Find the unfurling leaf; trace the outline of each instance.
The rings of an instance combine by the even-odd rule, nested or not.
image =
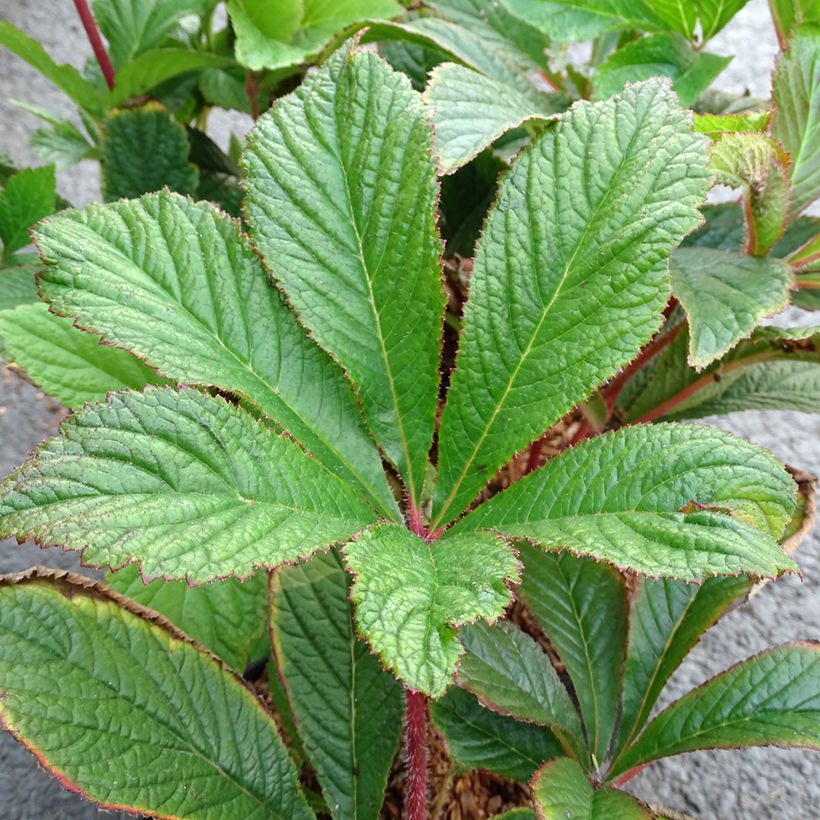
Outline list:
[[[503,184],[478,245],[455,373],[442,419],[439,449],[439,478],[432,522],[435,528],[455,518],[503,463],[628,362],[656,330],[668,295],[667,259],[672,250],[700,220],[697,209],[709,184],[705,139],[691,134],[691,116],[681,110],[665,82],[652,81],[631,87],[620,96],[601,103],[578,103],[518,158]]]
[[[463,649],[458,639],[458,626],[480,619],[496,620],[512,598],[508,586],[518,579],[518,562],[512,550],[497,536],[487,533],[467,533],[442,541],[428,542],[401,527],[384,524],[369,531],[344,547],[345,561],[356,577],[352,592],[359,629],[382,659],[409,687],[433,696],[441,695],[451,681]]]
[[[157,615],[80,576],[42,570],[0,579],[0,716],[4,725],[68,786],[108,808],[125,808],[139,815],[214,820],[228,816],[259,820],[308,820],[313,816],[298,790],[296,774],[271,718],[237,677]]]
[[[765,451],[717,429],[680,425],[633,426],[589,440],[565,452],[472,512],[452,529],[460,536],[477,529],[492,529],[509,536],[531,539],[547,550],[566,550],[591,556],[643,574],[698,580],[705,575],[747,573],[772,576],[796,567],[776,542],[790,519],[795,506],[795,485],[789,474]]]
[[[106,404],[90,405],[63,422],[60,435],[44,443],[29,460],[0,485],[0,533],[83,551],[86,562],[116,567],[131,561],[140,561],[145,578],[166,577],[201,582],[228,575],[246,576],[259,566],[270,567],[310,555],[315,550],[348,538],[374,522],[377,517],[345,484],[303,452],[296,444],[278,435],[223,399],[185,388],[179,390],[155,388],[144,393],[113,393]]]
[[[360,395],[366,420],[375,438],[405,480],[412,501],[418,502],[433,429],[438,395],[440,343],[444,295],[440,279],[441,243],[436,230],[437,187],[432,150],[432,131],[418,94],[375,53],[342,48],[294,93],[278,101],[251,132],[244,162],[248,217],[255,242],[300,317],[315,339],[347,370]]]

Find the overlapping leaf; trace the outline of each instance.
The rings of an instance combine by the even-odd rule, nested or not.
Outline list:
[[[788,264],[775,258],[756,258],[749,255],[702,248],[684,248],[675,252],[669,262],[673,292],[683,307],[689,322],[689,362],[699,370],[721,356],[750,334],[763,317],[774,313],[786,306],[793,277]]]
[[[105,340],[128,348],[177,381],[213,385],[244,395],[293,435],[320,461],[357,488],[386,515],[397,514],[377,453],[362,425],[354,397],[337,367],[309,340],[275,289],[268,284],[263,268],[235,222],[218,214],[211,206],[164,192],[137,200],[65,212],[39,226],[36,239],[47,266],[41,277],[41,290],[56,312],[76,317],[82,326],[101,334]]]
[[[699,749],[743,747],[763,745],[798,746],[820,749],[820,644],[813,642],[788,644],[768,650],[737,664],[676,701],[652,721],[636,742],[614,762],[610,776],[615,777],[643,763],[663,757]]]
[[[56,198],[54,167],[48,167],[25,169],[10,176],[0,191],[0,242],[2,242],[2,257],[4,262],[9,260],[13,252],[28,245],[30,241],[28,231],[36,222],[54,211]]]
[[[114,393],[106,404],[90,405],[63,422],[60,435],[43,444],[28,461],[0,485],[0,533],[84,551],[85,560],[97,565],[119,566],[133,560],[141,563],[144,577],[186,578],[197,583],[228,575],[248,576],[258,566],[273,566],[310,555],[313,551],[349,537],[373,522],[377,517],[351,489],[292,442],[259,424],[247,413],[218,398],[186,388],[178,390],[158,388],[144,393]]]
[[[418,501],[433,430],[438,393],[441,322],[444,301],[439,264],[441,245],[435,228],[437,189],[432,151],[432,132],[418,95],[403,76],[395,72],[375,54],[354,48],[341,50],[293,94],[277,102],[252,131],[244,160],[247,212],[254,240],[311,334],[347,369],[361,397],[364,413],[374,436],[406,481],[411,500]]]
[[[443,415],[440,436],[439,482],[434,507],[434,527],[457,516],[501,465],[631,359],[656,329],[668,291],[667,255],[698,222],[697,208],[710,182],[703,139],[692,135],[690,117],[678,108],[669,87],[659,80],[633,86],[622,95],[598,104],[577,104],[520,157],[505,180],[478,245],[456,369]]]
[[[606,759],[617,716],[627,629],[627,599],[624,577],[609,565],[565,553],[553,554],[522,544],[521,557],[524,565],[523,580],[518,592],[565,666],[577,694],[590,748],[599,763]]]
[[[152,613],[122,599],[82,577],[44,571],[5,578],[0,584],[0,717],[8,729],[67,785],[104,806],[157,816],[214,820],[228,816],[259,820],[306,820],[313,816],[298,790],[296,774],[274,724],[255,697],[226,668]]]
[[[643,574],[695,580],[706,575],[748,573],[770,576],[795,568],[774,539],[781,535],[795,507],[795,485],[789,475],[767,452],[716,429],[677,425],[657,425],[626,428],[585,442],[564,453],[480,507],[456,525],[453,531],[463,537],[469,529],[490,528],[511,536],[531,539],[550,551],[564,549],[594,557]]]
[[[390,674],[382,670],[377,658],[370,654],[366,643],[355,635],[348,592],[348,578],[335,551],[317,555],[306,564],[281,570],[276,577],[273,595],[272,626],[280,672],[284,679],[303,743],[316,772],[332,815],[340,820],[378,818],[389,771],[402,731],[403,700],[400,686]]]
[[[429,543],[403,528],[391,525],[380,525],[344,547],[345,561],[357,577],[352,592],[359,628],[382,659],[409,687],[433,696],[441,695],[451,680],[463,649],[457,638],[459,626],[480,619],[493,620],[499,617],[510,600],[509,584],[518,579],[518,564],[514,554],[499,538],[488,533],[468,533],[440,542]]]

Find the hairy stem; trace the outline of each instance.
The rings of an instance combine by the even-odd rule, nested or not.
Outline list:
[[[74,0],[76,8],[108,88],[113,90],[115,82],[115,76],[114,69],[94,18],[86,0]]]
[[[427,820],[428,767],[426,733],[427,703],[425,696],[421,693],[408,688],[406,692],[406,711],[405,744],[407,764],[407,772],[404,797],[405,813],[406,820]]]

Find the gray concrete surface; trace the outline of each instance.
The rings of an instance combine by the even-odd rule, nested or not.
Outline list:
[[[741,752],[707,752],[691,754],[655,764],[629,784],[636,794],[708,820],[817,820],[820,816],[820,754],[797,750],[760,749]],[[820,638],[820,542],[817,532],[805,542],[798,556],[805,579],[787,578],[769,586],[748,605],[730,615],[711,631],[674,677],[664,704],[732,663],[772,645],[797,638]],[[86,820],[101,814],[94,806],[63,790],[38,767],[29,754],[4,735],[0,737],[0,820]],[[776,48],[765,0],[753,0],[710,45],[710,50],[737,56],[717,85],[767,98],[769,91],[769,74]],[[0,48],[0,148],[21,164],[36,163],[26,141],[40,121],[7,103],[10,97],[28,99],[69,116],[72,108],[55,89],[17,59]],[[15,466],[35,444],[54,431],[61,410],[8,370],[0,378],[0,474]],[[797,413],[745,413],[710,421],[771,449],[781,460],[820,474],[820,417]],[[0,15],[39,39],[59,61],[79,65],[88,53],[71,1],[0,0]],[[42,552],[34,546],[0,542],[0,571],[9,572],[37,563],[76,568],[76,556],[53,549]],[[100,196],[96,165],[87,162],[59,177],[60,193],[77,205]],[[221,115],[212,124],[212,135],[224,145],[229,131],[245,132],[248,119]],[[811,316],[791,310],[788,320],[808,324]]]

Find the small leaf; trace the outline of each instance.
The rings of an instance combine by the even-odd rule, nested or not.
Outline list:
[[[25,61],[39,72],[45,78],[61,90],[78,106],[91,112],[98,112],[102,107],[102,95],[94,86],[82,77],[75,67],[67,64],[58,65],[38,42],[5,20],[0,20],[0,44]]]
[[[759,256],[767,255],[782,235],[786,225],[789,210],[790,188],[785,165],[786,158],[775,142],[763,134],[751,132],[725,135],[712,147],[711,166],[718,174],[718,179],[722,184],[744,189],[744,197],[747,233],[745,248],[746,252]]]
[[[747,112],[727,114],[696,114],[694,121],[695,131],[717,139],[727,133],[750,132],[765,132],[771,121],[771,111],[747,111]]]
[[[340,370],[308,338],[275,289],[269,286],[263,266],[236,224],[205,203],[195,203],[166,191],[139,200],[64,212],[38,226],[36,241],[47,265],[41,276],[41,292],[57,313],[69,315],[111,343],[127,348],[176,381],[216,386],[247,397],[297,439],[322,463],[353,485],[385,515],[398,516],[377,452],[364,429],[356,402]]]
[[[458,626],[481,619],[493,620],[499,617],[512,598],[508,586],[518,579],[518,564],[514,554],[499,538],[488,533],[470,533],[439,542],[429,543],[400,527],[381,524],[344,547],[345,561],[356,577],[352,592],[359,629],[382,659],[408,686],[435,697],[442,694],[452,679],[462,648],[458,640]]]
[[[764,745],[799,746],[820,750],[820,642],[805,642],[784,645],[763,652],[737,664],[676,701],[653,720],[634,744],[626,749],[614,763],[609,776],[615,778],[639,765],[660,758],[694,750],[716,748],[735,748]]]
[[[630,607],[630,631],[625,667],[621,718],[618,749],[630,742],[644,725],[666,682],[705,632],[726,612],[729,607],[752,589],[753,583],[746,577],[707,578],[700,586],[667,579],[640,579]]]
[[[160,613],[194,640],[214,653],[238,673],[242,675],[250,661],[255,660],[253,653],[267,633],[268,587],[267,573],[260,571],[243,581],[233,578],[218,580],[203,586],[191,587],[182,581],[157,580],[149,583],[144,582],[137,566],[132,564],[120,570],[106,574],[106,582],[111,588],[132,600]]]
[[[37,129],[30,138],[30,143],[36,154],[43,162],[53,164],[57,170],[62,170],[72,167],[82,160],[88,158],[96,158],[96,148],[90,144],[85,135],[70,122],[59,122],[52,127]]]
[[[781,535],[795,508],[795,484],[786,471],[764,450],[713,428],[666,424],[629,427],[588,440],[550,460],[546,465],[477,508],[451,530],[461,536],[474,529],[490,528],[510,536],[531,539],[547,550],[565,549],[600,559],[643,574],[697,580],[706,575],[747,573],[772,577],[795,566],[773,539]]]
[[[7,261],[13,252],[30,244],[28,231],[37,221],[54,212],[56,199],[54,167],[49,166],[39,168],[24,169],[10,176],[0,192],[0,239],[3,244],[3,259]]]
[[[5,727],[67,786],[107,808],[124,808],[137,814],[208,820],[230,817],[308,820],[312,815],[298,789],[296,775],[270,716],[261,708],[259,700],[230,671],[151,611],[138,607],[89,579],[63,572],[33,570],[0,580],[0,716]]]
[[[773,76],[773,88],[774,114],[772,124],[772,134],[792,156],[790,172],[792,187],[791,208],[790,212],[792,220],[820,196],[820,27],[809,26],[794,31],[788,50],[778,57]]]
[[[547,763],[536,774],[532,783],[533,794],[539,818],[543,820],[621,820],[652,820],[653,813],[628,794],[609,788],[594,790],[577,761],[564,757]]]
[[[601,103],[578,103],[516,160],[501,189],[478,244],[457,363],[442,419],[439,443],[439,481],[434,507],[433,528],[456,518],[501,465],[626,364],[654,332],[667,297],[669,253],[701,219],[696,209],[709,183],[703,138],[691,135],[691,123],[664,82],[652,81],[630,87],[623,95]]]
[[[5,538],[11,534],[82,551],[87,562],[115,567],[131,561],[140,561],[145,578],[166,577],[201,582],[228,575],[247,576],[258,566],[270,567],[297,559],[350,536],[372,523],[376,518],[352,490],[287,439],[277,435],[225,400],[186,388],[177,390],[156,388],[144,393],[113,393],[106,404],[90,405],[63,422],[60,435],[43,444],[28,461],[0,485],[0,530]]]
[[[509,621],[503,621],[491,627],[484,624],[471,625],[462,630],[462,643],[466,651],[459,666],[458,679],[460,685],[476,694],[482,702],[505,714],[551,728],[565,750],[585,760],[589,760],[578,715],[567,691],[548,658],[535,641]]]
[[[552,554],[521,544],[521,557],[524,564],[523,580],[518,592],[566,668],[577,695],[590,748],[599,764],[606,759],[615,725],[622,680],[627,628],[627,598],[624,577],[610,566],[566,553]]]
[[[333,816],[342,820],[377,819],[382,804],[388,775],[401,735],[404,706],[401,687],[369,652],[366,643],[355,635],[348,592],[348,578],[335,551],[314,556],[308,563],[278,571],[273,587],[272,624],[277,657],[303,742]]]
[[[689,363],[699,370],[722,356],[742,339],[747,338],[764,317],[777,312],[788,304],[788,297],[793,278],[788,264],[773,258],[756,258],[748,255],[709,249],[685,248],[675,252],[669,261],[673,292],[680,302],[688,318],[690,331]]]
[[[0,340],[3,344],[3,360],[22,369],[34,384],[69,408],[79,408],[86,402],[103,401],[109,391],[128,389],[142,390],[147,384],[168,384],[167,380],[161,378],[138,359],[126,351],[102,345],[100,337],[75,328],[70,320],[50,314],[45,304],[37,302],[20,306],[13,310],[0,311]]]
[[[103,154],[102,183],[105,201],[111,201],[123,198],[134,198],[166,187],[173,191],[189,194],[195,192],[198,182],[198,172],[196,167],[188,161],[189,146],[185,131],[159,103],[150,103],[140,108],[118,110],[110,114],[106,122],[102,150]]]
[[[680,98],[681,106],[690,107],[701,92],[705,90],[732,59],[696,50],[681,34],[661,33],[635,40],[614,52],[599,66],[593,81],[594,99],[604,99],[621,91],[626,83],[632,83],[658,76],[669,77],[673,82],[672,86]]]
[[[442,698],[432,703],[430,708],[432,720],[444,737],[449,755],[464,766],[486,769],[526,784],[542,763],[561,754],[561,746],[548,729],[502,715],[481,705],[474,695],[458,687],[452,687]]]
[[[431,110],[435,133],[436,148],[442,173],[451,173],[467,163],[505,133],[524,124],[539,124],[547,121],[555,111],[548,96],[544,94],[543,107],[539,108],[532,100],[505,85],[465,67],[445,62],[433,69],[424,97]]]
[[[428,450],[432,440],[438,393],[441,320],[444,304],[439,258],[442,250],[435,223],[438,192],[432,155],[432,133],[418,94],[376,54],[351,48],[341,50],[294,93],[277,101],[250,134],[244,160],[247,213],[254,241],[313,337],[347,370],[360,395],[365,417],[375,438],[405,480],[411,500],[418,502]]]

